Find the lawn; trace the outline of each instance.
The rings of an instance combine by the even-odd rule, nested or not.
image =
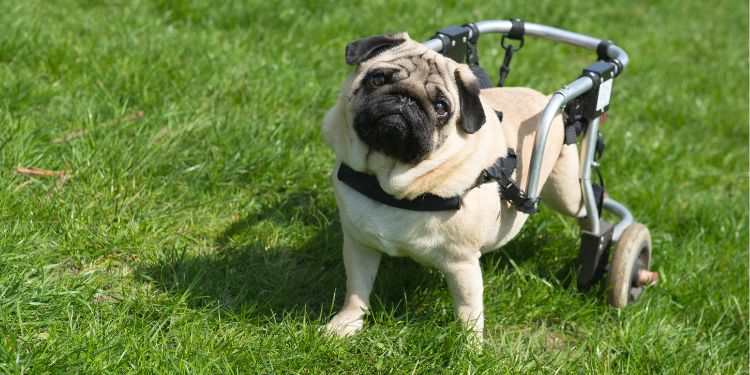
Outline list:
[[[559,2],[377,1],[43,1],[0,1],[0,371],[12,373],[525,373],[748,373],[748,6],[746,2],[664,1]],[[405,259],[383,259],[365,332],[341,341],[318,334],[318,328],[341,306],[345,283],[340,247],[342,240],[330,179],[334,157],[321,138],[321,122],[350,68],[344,61],[345,43],[365,36],[403,30],[423,41],[444,25],[514,17],[614,40],[628,52],[632,62],[615,84],[609,120],[603,127],[607,146],[601,163],[609,192],[652,230],[655,267],[662,281],[621,312],[608,307],[602,290],[579,292],[572,283],[579,241],[577,223],[544,208],[508,246],[483,258],[487,344],[482,354],[467,350],[442,275]],[[507,85],[528,86],[550,93],[572,80],[596,57],[591,52],[530,38],[515,56]],[[502,56],[498,36],[488,36],[480,42],[480,59],[495,81]]]

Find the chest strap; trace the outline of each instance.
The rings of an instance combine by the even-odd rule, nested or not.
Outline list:
[[[532,215],[538,212],[538,199],[530,199],[526,193],[520,189],[519,184],[511,177],[517,165],[517,156],[514,150],[509,147],[507,156],[498,158],[494,164],[488,168],[483,170],[479,177],[478,182],[476,186],[486,183],[494,181],[498,183],[499,194],[502,200],[507,200],[520,212]]]
[[[407,199],[397,199],[382,189],[375,175],[368,174],[354,170],[343,162],[338,169],[337,178],[361,194],[371,199],[390,206],[403,209],[415,211],[437,211],[456,210],[460,209],[460,197],[458,196],[447,198],[428,193],[423,194],[411,200]]]
[[[338,179],[363,195],[378,202],[397,208],[415,211],[439,211],[458,210],[461,206],[461,196],[455,196],[447,198],[428,193],[423,194],[413,199],[398,199],[384,191],[377,180],[376,176],[354,170],[343,162],[336,173]],[[481,173],[472,189],[485,183],[498,182],[500,199],[508,201],[515,206],[518,211],[529,214],[538,212],[537,200],[532,200],[522,191],[511,177],[517,165],[517,157],[513,149],[508,149],[508,156],[498,158],[494,164]]]

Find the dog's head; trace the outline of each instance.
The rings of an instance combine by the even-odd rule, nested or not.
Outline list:
[[[463,134],[471,134],[479,130],[486,120],[479,96],[479,86],[477,80],[467,67],[441,55],[403,34],[375,36],[355,41],[346,46],[346,64],[356,65],[356,69],[350,78],[344,98],[350,124],[359,139],[373,150],[384,154],[404,163],[415,164],[423,160],[442,145],[451,132],[458,131]]]

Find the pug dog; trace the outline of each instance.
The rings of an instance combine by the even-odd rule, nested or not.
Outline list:
[[[445,277],[459,321],[481,341],[484,323],[481,256],[506,244],[517,235],[528,216],[500,196],[498,181],[480,181],[480,176],[500,158],[508,157],[509,147],[517,153],[517,165],[513,177],[520,187],[526,186],[532,149],[539,119],[549,97],[528,88],[496,88],[480,90],[478,81],[468,66],[446,57],[401,33],[367,38],[350,43],[346,49],[346,63],[357,67],[344,84],[336,103],[323,120],[324,141],[334,150],[336,157],[333,182],[343,233],[343,257],[346,273],[346,294],[343,306],[324,328],[343,337],[362,330],[373,284],[382,254],[409,257],[422,264],[437,268]],[[576,145],[563,145],[563,123],[558,114],[549,133],[540,176],[540,199],[554,210],[579,218],[586,215],[578,180],[578,154]],[[419,210],[401,207],[398,203],[421,201],[425,196],[459,202],[460,208],[441,210]],[[342,169],[357,175],[364,188],[357,189],[342,181]],[[387,198],[377,199],[362,190],[376,190]],[[501,122],[497,110],[504,114]]]

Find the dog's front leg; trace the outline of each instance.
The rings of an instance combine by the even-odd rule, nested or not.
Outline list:
[[[344,304],[340,312],[336,314],[326,326],[327,330],[342,336],[348,336],[363,328],[365,311],[369,309],[369,299],[380,262],[381,253],[365,248],[354,241],[348,233],[344,230],[343,256],[347,280],[347,289]]]
[[[441,268],[447,280],[448,287],[453,299],[457,316],[461,323],[474,334],[473,338],[481,344],[483,337],[484,316],[483,311],[483,283],[481,269],[478,257],[475,259],[449,262]]]

